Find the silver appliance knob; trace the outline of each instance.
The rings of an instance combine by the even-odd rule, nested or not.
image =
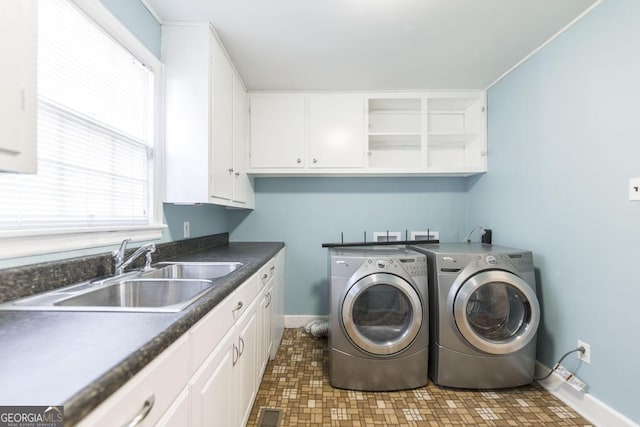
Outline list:
[[[380,268],[385,268],[386,265],[384,261],[382,260],[378,260],[377,263],[377,267]]]
[[[491,265],[495,265],[497,262],[496,257],[492,255],[488,255],[485,259],[487,263]]]

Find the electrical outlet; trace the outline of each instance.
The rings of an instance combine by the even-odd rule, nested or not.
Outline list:
[[[629,200],[640,200],[640,178],[630,178],[629,183]]]
[[[183,237],[185,238],[189,238],[190,236],[190,222],[188,221],[184,221],[183,226]]]
[[[580,360],[588,364],[590,364],[590,345],[582,341],[578,340],[578,347],[582,347],[586,350],[583,352],[579,352],[578,355],[579,360]]]

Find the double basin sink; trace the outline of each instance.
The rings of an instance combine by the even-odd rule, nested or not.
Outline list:
[[[150,270],[139,270],[73,285],[2,304],[0,304],[0,309],[19,310],[93,311],[173,312],[182,311],[215,286],[217,280],[231,273],[240,267],[243,263],[233,262],[168,262],[155,264]]]

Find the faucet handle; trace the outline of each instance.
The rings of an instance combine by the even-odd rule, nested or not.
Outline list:
[[[118,257],[123,258],[127,245],[131,240],[132,239],[128,238],[122,241],[120,245],[119,249],[115,250],[112,251],[112,255],[115,259],[116,258]]]
[[[144,266],[143,271],[147,271],[151,270],[152,257],[152,253],[155,252],[155,247],[153,247],[148,251],[146,253],[146,261]]]

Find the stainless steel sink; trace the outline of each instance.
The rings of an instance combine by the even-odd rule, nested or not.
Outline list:
[[[135,270],[120,275],[107,277],[81,283],[1,304],[0,310],[82,311],[118,311],[141,312],[178,312],[183,310],[215,286],[218,279],[229,274],[243,265],[237,262],[169,262],[155,264],[149,271]]]
[[[202,294],[213,286],[213,282],[209,280],[146,280],[130,280],[106,286],[78,295],[63,299],[54,303],[55,306],[91,307],[150,308],[172,307],[178,311],[190,304]]]
[[[161,263],[154,265],[155,269],[147,272],[142,273],[141,277],[148,278],[190,279],[213,279],[225,276],[239,268],[243,264],[236,262],[177,262],[173,263]]]

